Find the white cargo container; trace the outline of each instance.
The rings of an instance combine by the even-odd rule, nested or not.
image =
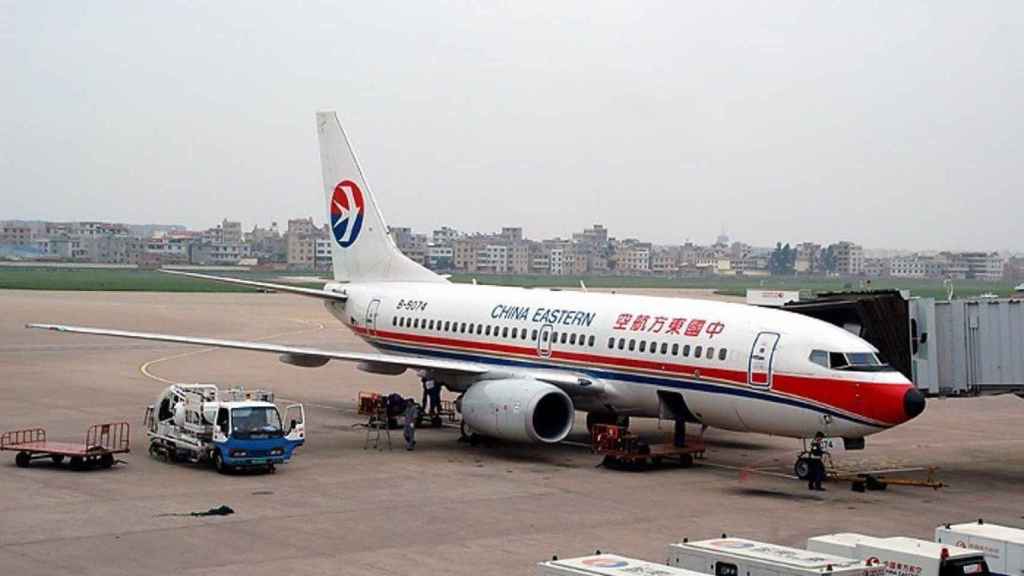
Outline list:
[[[624,557],[612,554],[600,554],[589,556],[569,559],[555,560],[539,563],[537,571],[538,576],[708,576],[691,571]]]
[[[880,538],[854,533],[836,533],[808,539],[807,548],[813,551],[841,555],[871,562],[878,562],[884,567],[886,576],[989,576],[989,571],[983,555],[978,552],[919,539],[903,537]]]
[[[879,566],[870,566],[864,561],[845,557],[764,543],[738,538],[723,538],[703,541],[669,544],[668,564],[718,576],[883,576],[884,570]]]
[[[966,548],[984,553],[989,569],[993,575],[1010,576],[1024,576],[1024,530],[1015,528],[985,523],[980,520],[974,523],[941,526],[936,529],[935,539],[938,543]]]

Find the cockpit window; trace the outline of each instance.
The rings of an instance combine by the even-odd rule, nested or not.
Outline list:
[[[828,352],[821,350],[813,350],[810,355],[810,361],[820,366],[836,370],[868,372],[893,370],[889,365],[881,361],[876,353],[866,352],[851,352],[847,353],[835,352]]]

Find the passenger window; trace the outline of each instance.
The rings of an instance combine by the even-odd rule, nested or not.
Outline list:
[[[719,351],[719,360],[721,361],[725,361],[727,356],[727,349],[723,348],[722,347]]]
[[[537,341],[538,331],[535,329],[534,328],[531,332],[531,341]]]
[[[628,349],[629,351],[633,351],[635,348],[635,341],[634,339],[630,339],[628,345]]]
[[[690,354],[690,344],[689,346],[688,344],[683,346],[683,356],[687,358]]]
[[[574,345],[575,345],[576,341],[576,335],[574,332],[572,335],[571,333],[569,340],[569,344]]]
[[[485,334],[486,336],[490,336],[491,332],[491,326],[489,325],[487,325],[485,329]]]
[[[507,338],[508,336],[508,327],[503,327],[502,330],[502,336],[503,338]]]
[[[679,348],[679,347],[678,343],[674,343],[672,346],[672,355],[674,356],[678,356]]]
[[[542,335],[542,341],[544,342],[548,342],[549,337],[549,333],[547,332],[543,332]]]
[[[450,331],[451,326],[451,322],[449,321],[445,321],[444,324],[444,331]]]
[[[419,320],[417,317],[413,322],[413,327],[418,329],[419,327]]]
[[[642,341],[641,339],[639,346],[639,352],[645,352],[646,348],[646,341]]]
[[[702,354],[703,348],[704,347],[697,345],[699,346],[695,346],[694,351],[694,358],[700,358]]]
[[[435,322],[432,318],[429,322],[429,323],[428,329],[433,331]]]
[[[566,333],[562,333],[560,342],[563,344],[565,344],[567,340],[567,335]]]
[[[661,345],[661,354],[663,354],[663,355],[667,353],[668,345],[668,344],[663,342]]]
[[[706,358],[709,359],[713,359],[714,357],[714,348],[709,346],[707,349],[706,354]]]
[[[517,339],[518,337],[518,328],[516,327],[514,327],[511,332],[511,338],[513,339]]]
[[[466,331],[467,324],[464,322],[460,324],[460,331],[461,333],[465,333]]]
[[[588,339],[588,346],[593,347],[595,342],[595,337],[594,335],[590,335]]]
[[[610,337],[608,341],[608,347],[609,349],[613,349],[614,347],[615,339],[614,337]]]
[[[658,351],[658,343],[653,341],[651,342],[650,343],[650,352],[655,355]]]

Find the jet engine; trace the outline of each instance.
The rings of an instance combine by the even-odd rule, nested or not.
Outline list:
[[[482,380],[471,385],[461,398],[461,411],[464,421],[473,431],[482,435],[511,441],[553,443],[563,440],[569,433],[574,423],[575,411],[572,401],[566,393],[553,385],[530,379]]]

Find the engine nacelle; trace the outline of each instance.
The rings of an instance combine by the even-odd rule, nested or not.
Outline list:
[[[572,401],[566,393],[553,385],[529,379],[482,380],[471,385],[461,398],[461,413],[466,424],[474,431],[483,435],[511,441],[554,443],[561,441],[569,434],[574,423],[575,411]]]

